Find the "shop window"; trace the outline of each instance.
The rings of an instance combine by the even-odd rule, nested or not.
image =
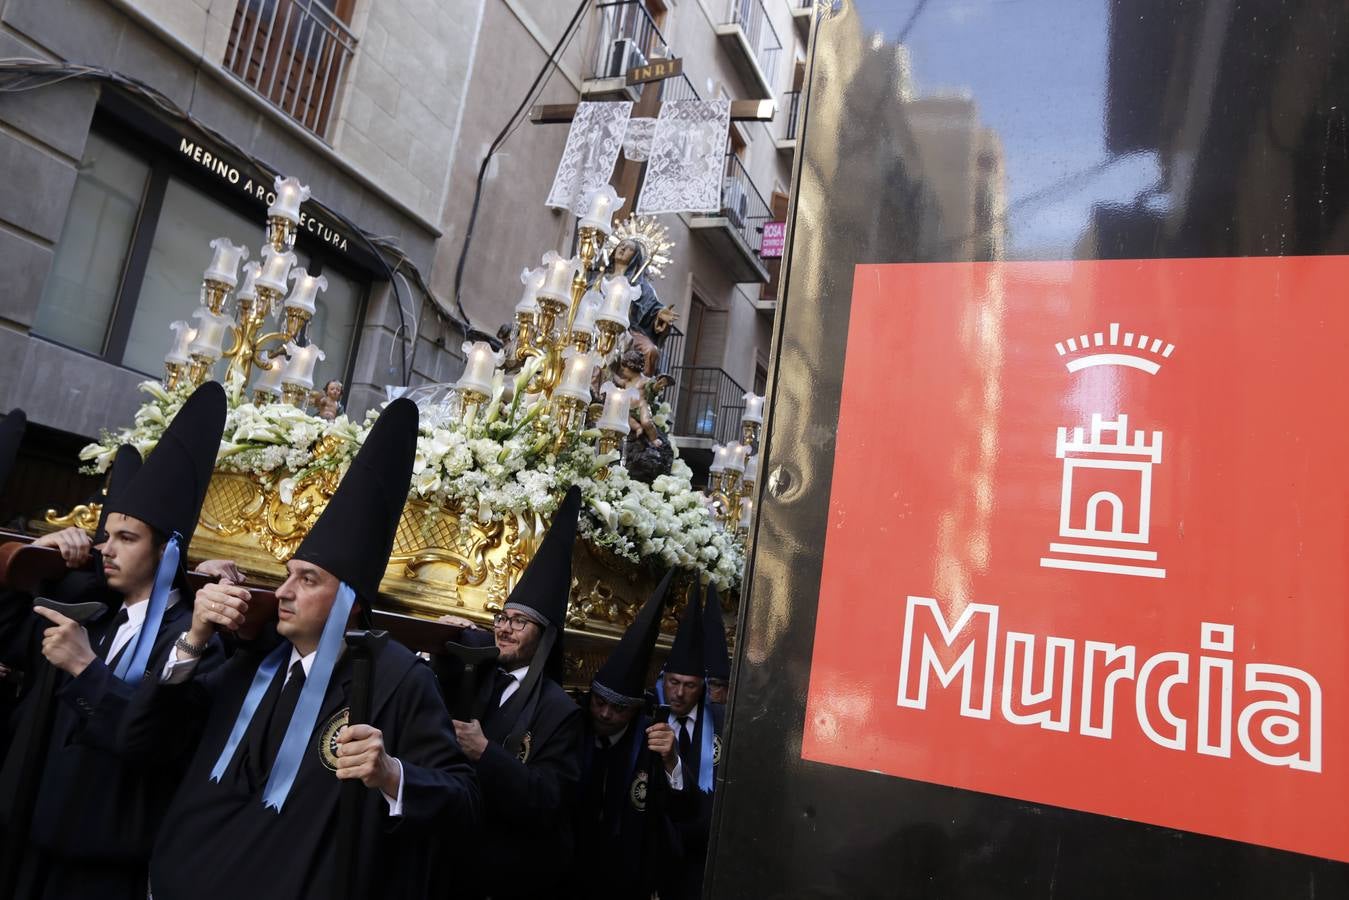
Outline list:
[[[255,259],[264,241],[263,213],[233,199],[229,203],[210,194],[174,156],[133,142],[112,141],[106,134],[91,130],[73,196],[33,328],[35,335],[153,377],[160,377],[171,337],[169,322],[189,319],[199,303],[202,272],[210,260],[209,240],[220,235],[247,246]],[[325,245],[308,241],[302,230],[296,252],[301,267],[327,278],[328,290],[318,298],[316,313],[305,335],[324,350],[326,357],[315,369],[315,380],[348,380],[369,284],[350,265],[334,258]],[[220,363],[214,375],[222,378],[227,364]]]
[[[65,222],[33,326],[34,333],[90,354],[103,354],[120,287],[150,172],[150,165],[96,133],[90,133]]]

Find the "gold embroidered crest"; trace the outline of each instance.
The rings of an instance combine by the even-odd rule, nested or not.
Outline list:
[[[323,725],[319,732],[318,741],[318,749],[321,761],[325,767],[334,772],[337,770],[337,735],[349,722],[349,708],[343,708],[331,716]]]
[[[648,773],[644,770],[638,770],[630,788],[630,800],[633,807],[640,812],[645,811],[648,791]]]
[[[712,761],[715,768],[720,762],[722,754],[722,742],[719,735],[714,735],[713,742],[713,748]]]
[[[527,762],[531,750],[532,732],[527,731],[522,737],[520,750],[517,757],[521,763]]]

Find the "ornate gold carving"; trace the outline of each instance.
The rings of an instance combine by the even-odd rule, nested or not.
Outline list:
[[[74,526],[92,532],[97,529],[102,510],[102,505],[97,503],[85,504],[74,506],[66,515],[60,515],[56,509],[48,509],[45,514],[45,521],[50,525],[60,528]]]

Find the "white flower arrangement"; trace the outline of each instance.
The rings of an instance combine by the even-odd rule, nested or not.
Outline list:
[[[561,435],[544,399],[526,403],[525,387],[538,369],[532,360],[515,380],[511,401],[505,402],[505,376],[498,370],[490,400],[468,421],[460,415],[456,399],[423,409],[409,496],[456,509],[484,524],[520,513],[550,517],[568,485],[580,486],[586,513],[581,517],[579,533],[590,542],[633,563],[698,570],[724,591],[739,588],[744,552],[735,536],[718,528],[691,483],[691,470],[677,457],[671,472],[647,484],[632,479],[613,454],[597,458],[592,448],[595,432]],[[241,390],[230,384],[230,402],[217,465],[218,470],[274,478],[284,502],[298,481],[312,470],[336,466],[344,470],[374,422],[373,410],[360,425],[342,416],[330,422],[280,402],[258,406],[241,400]],[[144,455],[150,451],[191,391],[190,385],[170,391],[149,380],[139,387],[148,397],[129,428],[104,433],[79,453],[88,473],[106,472],[120,444],[131,443]],[[668,406],[657,413],[668,418]]]

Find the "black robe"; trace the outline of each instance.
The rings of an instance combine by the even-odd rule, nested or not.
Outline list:
[[[231,898],[290,900],[331,897],[336,877],[346,877],[347,861],[336,859],[340,781],[324,761],[320,745],[330,748],[338,716],[348,708],[351,677],[346,656],[336,666],[311,738],[281,813],[263,807],[264,779],[258,782],[248,766],[248,749],[267,722],[261,705],[220,783],[210,781],[210,772],[223,748],[256,671],[275,639],[239,647],[231,660],[212,674],[171,685],[148,679],[134,698],[123,739],[129,752],[139,753],[166,743],[187,743],[197,748],[168,814],[151,859],[151,886],[156,900]],[[405,647],[389,642],[374,662],[371,724],[382,732],[386,751],[402,763],[403,816],[391,818],[388,803],[376,788],[362,793],[356,882],[351,897],[424,898],[437,839],[459,840],[476,825],[480,796],[472,771],[458,745],[430,669]],[[274,682],[282,680],[288,665],[281,665]]]
[[[477,897],[489,895],[495,900],[560,897],[559,888],[565,879],[572,852],[571,807],[579,774],[578,752],[583,725],[580,709],[556,682],[543,677],[538,684],[540,694],[527,730],[528,739],[522,760],[491,739],[481,758],[474,765],[482,787],[484,821],[476,846],[471,873],[461,873],[448,897]],[[509,705],[488,709],[482,723],[485,733],[508,732],[512,724],[501,720],[501,711]]]
[[[682,850],[674,822],[696,815],[698,800],[687,781],[678,792],[670,787],[662,761],[646,748],[645,732],[651,720],[640,713],[612,746],[599,746],[587,719],[581,753],[581,776],[574,816],[576,847],[567,896],[594,898],[598,900],[648,900],[655,890],[663,895],[679,886],[677,879],[682,876]]]
[[[713,810],[713,792],[703,792],[698,788],[701,766],[713,764],[711,760],[697,759],[702,743],[703,728],[710,726],[714,729],[714,748],[719,746],[726,706],[703,699],[692,739],[695,759],[681,761],[684,767],[683,777],[686,789],[692,791],[693,814],[676,821],[683,851],[682,871],[683,875],[677,888],[661,895],[663,900],[697,900],[701,895]]]
[[[114,753],[120,724],[137,684],[119,680],[102,658],[92,661],[77,678],[58,672],[53,723],[30,827],[22,890],[46,898],[143,898],[151,846],[186,763],[185,755],[160,754],[136,762],[122,759]],[[106,614],[88,626],[91,644],[111,635],[113,620],[124,599],[97,579],[82,579],[77,571],[66,578],[59,591],[43,591],[71,602],[96,601],[107,605]],[[190,624],[192,604],[180,601],[166,610],[150,654],[147,672],[157,674],[165,664],[175,640]],[[51,623],[30,612],[23,625],[29,645],[25,661],[30,673],[46,663],[40,652],[41,635]],[[15,727],[32,714],[38,696],[29,693],[14,718]],[[199,664],[207,671],[220,659],[217,642]],[[10,821],[10,797],[3,797],[4,821]],[[16,758],[7,760],[7,767],[19,764]],[[121,653],[134,652],[131,643]]]

